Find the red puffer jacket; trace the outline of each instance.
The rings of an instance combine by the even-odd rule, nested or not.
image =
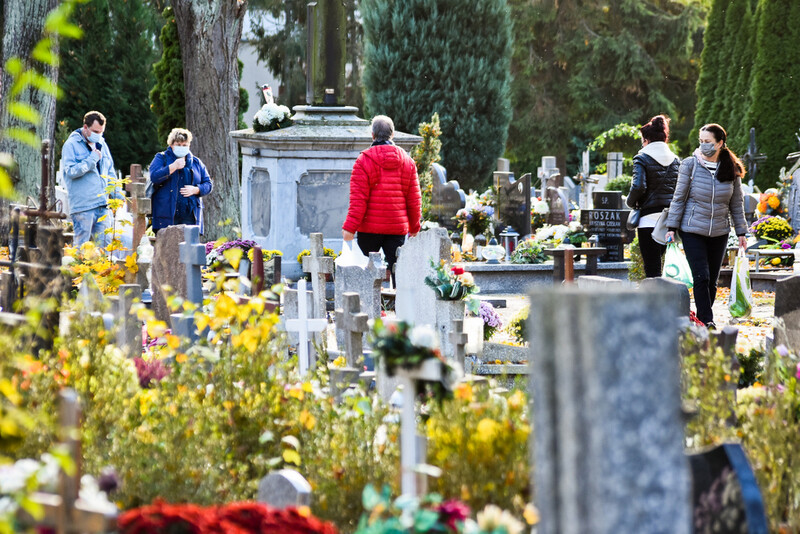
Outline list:
[[[343,225],[344,231],[396,235],[416,234],[420,230],[421,208],[421,195],[414,161],[404,150],[394,145],[376,145],[362,152],[355,162],[350,181],[350,201],[347,217]]]

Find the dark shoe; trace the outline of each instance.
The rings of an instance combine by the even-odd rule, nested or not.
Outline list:
[[[716,330],[717,328],[716,324],[712,321],[709,322],[705,324],[706,328],[710,330]]]

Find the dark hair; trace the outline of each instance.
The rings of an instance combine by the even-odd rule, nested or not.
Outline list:
[[[663,115],[657,115],[650,119],[650,121],[644,125],[640,127],[640,132],[643,139],[649,142],[667,142],[669,138],[669,127],[670,119]]]
[[[743,178],[746,172],[744,167],[741,161],[733,151],[729,149],[726,143],[727,137],[727,133],[723,127],[715,123],[703,125],[700,131],[706,131],[710,133],[714,136],[716,142],[722,141],[723,145],[720,151],[719,158],[719,165],[717,175],[717,179],[722,182],[728,182],[733,181],[736,177]]]
[[[96,120],[101,126],[105,124],[106,120],[105,116],[101,113],[97,111],[88,111],[84,116],[84,125],[88,126],[90,127]]]

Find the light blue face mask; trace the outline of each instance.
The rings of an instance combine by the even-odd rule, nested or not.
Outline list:
[[[175,145],[177,146],[172,146],[172,150],[176,157],[178,158],[182,158],[188,155],[190,151],[190,147],[186,146],[179,146]]]
[[[89,136],[89,141],[93,143],[99,143],[103,141],[103,135],[99,133],[93,132],[91,132]]]

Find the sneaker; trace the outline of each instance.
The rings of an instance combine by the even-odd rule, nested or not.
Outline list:
[[[712,321],[709,322],[705,324],[706,328],[710,330],[716,330],[717,328],[716,324]]]

